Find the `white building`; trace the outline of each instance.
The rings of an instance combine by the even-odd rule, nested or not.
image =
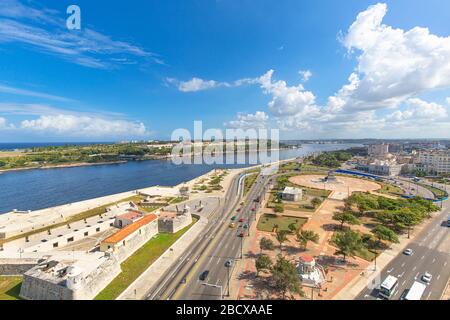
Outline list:
[[[402,169],[403,165],[399,164],[394,160],[388,161],[390,160],[374,160],[374,161],[367,164],[359,164],[357,167],[358,170],[361,170],[369,173],[372,174],[383,176],[396,176],[400,174]]]
[[[301,200],[303,196],[303,192],[302,189],[290,187],[286,187],[282,193],[282,199],[286,201],[299,201]]]
[[[446,174],[450,173],[450,150],[446,150],[442,151],[429,151],[419,152],[417,158],[416,165],[417,169],[422,169],[428,173],[435,174]]]

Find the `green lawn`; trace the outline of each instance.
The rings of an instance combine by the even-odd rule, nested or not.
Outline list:
[[[244,185],[244,196],[248,193],[255,182],[259,174],[259,172],[257,172],[249,175],[245,178]]]
[[[121,264],[122,272],[103,290],[93,299],[96,300],[114,300],[127,288],[160,256],[194,224],[198,220],[194,218],[194,220],[192,224],[174,234],[161,233],[149,241]]]
[[[384,194],[395,196],[401,196],[405,194],[404,190],[397,186],[395,186],[391,184],[379,182],[376,182],[382,186],[383,187],[376,192],[378,192]]]
[[[298,230],[307,222],[307,218],[302,218],[286,216],[278,216],[270,214],[265,214],[261,216],[258,222],[257,227],[258,230],[268,232],[273,232],[275,225],[278,225],[278,231],[285,230],[289,231],[288,227],[291,223],[295,223]]]
[[[21,298],[19,297],[22,280],[22,276],[0,276],[0,300],[20,300]]]

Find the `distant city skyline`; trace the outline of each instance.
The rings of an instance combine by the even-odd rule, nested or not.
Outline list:
[[[437,0],[425,1],[398,0],[381,2],[362,0],[336,1],[332,0],[267,2],[243,1],[236,3],[224,1],[166,2],[49,1],[2,0],[0,7],[0,142],[71,142],[170,139],[171,132],[179,127],[193,130],[194,121],[201,120],[205,128],[280,128],[280,139],[420,139],[450,139],[450,41],[448,15],[450,3]],[[77,4],[81,10],[81,30],[68,30],[66,26],[67,6]]]

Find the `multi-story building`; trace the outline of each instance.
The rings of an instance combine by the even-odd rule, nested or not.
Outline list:
[[[399,164],[394,160],[388,161],[376,160],[372,162],[370,162],[365,164],[361,163],[357,165],[357,169],[363,171],[373,174],[377,175],[386,176],[395,176],[399,175],[402,169],[403,165]]]
[[[389,146],[390,145],[382,143],[384,144],[377,144],[369,145],[368,148],[368,156],[374,159],[385,159],[389,154]]]
[[[430,174],[450,174],[450,151],[448,148],[447,150],[435,151],[427,151],[419,152],[416,159],[416,165],[417,169],[422,170]]]

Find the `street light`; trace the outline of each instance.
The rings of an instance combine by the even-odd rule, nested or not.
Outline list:
[[[208,287],[219,288],[220,290],[220,297],[222,301],[223,299],[223,286],[219,285],[212,284],[206,283],[201,284]]]

